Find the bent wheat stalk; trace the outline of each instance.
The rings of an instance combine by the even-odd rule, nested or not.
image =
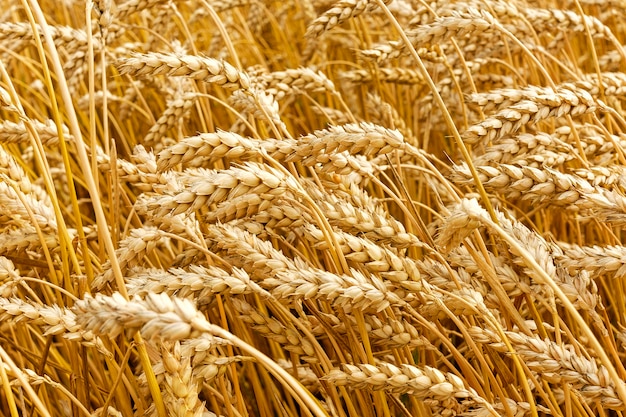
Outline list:
[[[542,268],[533,256],[512,236],[508,233],[499,225],[492,221],[484,209],[480,208],[477,202],[474,202],[473,208],[466,210],[469,216],[487,226],[500,236],[500,238],[508,243],[512,251],[523,259],[527,266],[535,272],[537,278],[541,280],[540,282],[549,286],[587,338],[588,342],[598,355],[602,363],[606,368],[613,383],[618,397],[624,403],[626,400],[626,383],[621,379],[603,347],[587,323],[582,317],[567,296],[555,282],[553,278]]]

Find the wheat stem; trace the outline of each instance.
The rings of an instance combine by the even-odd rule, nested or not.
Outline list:
[[[290,389],[297,401],[318,417],[330,417],[321,406],[316,398],[307,390],[298,381],[275,362],[255,348],[231,333],[217,326],[210,324],[207,330],[211,333],[226,340],[230,341],[233,345],[238,347],[247,354],[253,357],[263,365],[266,369],[286,386]]]
[[[388,8],[382,0],[376,0],[379,6],[385,13],[388,19],[400,34],[403,41],[415,60],[435,99],[454,138],[456,143],[471,171],[474,179],[474,183],[480,194],[481,198],[493,220],[497,221],[495,213],[487,194],[478,177],[478,173],[474,169],[471,156],[461,137],[452,117],[435,84],[418,54],[404,31]]]
[[[115,251],[110,233],[107,225],[108,223],[102,207],[97,185],[91,172],[91,165],[82,139],[76,141],[80,165],[83,171],[92,202],[100,232],[101,232],[105,247],[111,261],[111,265],[118,289],[123,296],[128,297],[120,267],[115,256]],[[34,11],[37,20],[42,29],[47,46],[52,59],[52,64],[59,84],[59,88],[70,124],[70,129],[75,138],[82,137],[70,94],[57,51],[50,35],[47,22],[37,0],[28,0],[30,7],[25,8]],[[142,338],[138,333],[135,338],[143,367],[149,381],[149,386],[160,417],[167,417],[161,394],[158,388],[147,352]]]
[[[619,376],[616,370],[602,346],[589,326],[560,287],[548,273],[539,265],[535,259],[517,240],[504,230],[501,226],[485,216],[477,216],[478,219],[496,232],[501,238],[507,242],[515,252],[519,256],[523,259],[527,266],[533,270],[541,280],[542,283],[549,286],[585,335],[598,356],[610,375],[611,379],[615,385],[617,393],[621,401],[626,403],[626,384]]]
[[[19,382],[22,389],[24,389],[35,406],[38,411],[45,417],[52,417],[47,408],[32,387],[22,370],[15,363],[1,345],[0,348],[0,360],[6,364]],[[10,385],[8,383],[6,388],[10,389]]]

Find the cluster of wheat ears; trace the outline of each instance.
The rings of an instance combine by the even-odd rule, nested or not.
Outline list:
[[[622,245],[626,223],[626,77],[626,3],[622,0],[470,0],[466,1],[378,0],[123,0],[113,1],[1,0],[0,16],[0,416],[326,416],[341,417],[436,416],[453,417],[622,416],[626,408],[626,247]]]

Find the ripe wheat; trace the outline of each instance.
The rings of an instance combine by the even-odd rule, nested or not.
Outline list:
[[[626,199],[626,91],[623,0],[581,0],[576,2],[483,0],[419,2],[412,0],[202,0],[197,2],[141,0],[70,2],[0,0],[0,378],[2,415],[183,416],[367,416],[520,417],[620,415],[626,406],[624,299]]]

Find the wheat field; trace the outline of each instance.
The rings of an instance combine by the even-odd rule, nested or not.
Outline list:
[[[457,1],[385,0],[104,0],[98,1],[0,0],[0,416],[211,416],[454,417],[624,416],[626,399],[626,183],[626,3],[621,0],[479,0]]]

